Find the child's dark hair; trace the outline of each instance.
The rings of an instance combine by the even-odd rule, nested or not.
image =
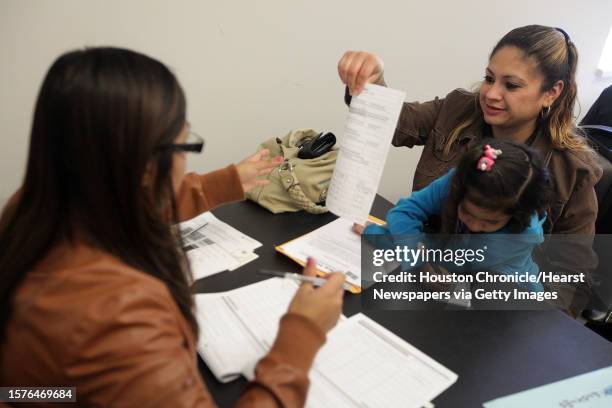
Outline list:
[[[458,164],[452,182],[448,200],[445,209],[450,216],[444,218],[454,225],[442,225],[444,232],[453,232],[457,218],[457,207],[465,198],[475,205],[490,210],[500,210],[512,217],[507,226],[510,232],[516,233],[521,232],[529,225],[532,214],[536,211],[540,216],[544,214],[548,206],[552,193],[552,182],[548,171],[537,152],[523,144],[495,139],[486,139],[479,145],[470,150],[463,155]],[[493,148],[503,152],[495,161],[490,171],[483,171],[477,168],[478,163],[484,152],[484,145],[489,145]]]

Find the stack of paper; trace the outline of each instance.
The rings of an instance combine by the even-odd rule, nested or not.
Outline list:
[[[363,314],[358,314],[348,319],[342,318],[337,325],[328,335],[327,341],[316,357],[310,373],[310,387],[306,407],[332,406],[337,407],[382,407],[397,406],[418,408],[425,405],[456,381],[458,376]],[[284,313],[298,286],[293,280],[274,278],[228,292],[196,295],[197,316],[201,332],[197,350],[219,381],[226,382],[242,375],[252,380],[255,363],[269,350],[276,336],[279,319]]]
[[[246,235],[229,225],[221,221],[208,211],[194,218],[179,224],[181,234],[195,280],[227,270],[233,270],[257,258],[254,250],[263,244]]]

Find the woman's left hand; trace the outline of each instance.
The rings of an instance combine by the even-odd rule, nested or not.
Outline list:
[[[258,180],[257,176],[268,174],[273,169],[283,162],[282,156],[278,156],[272,159],[268,158],[269,153],[269,149],[262,149],[253,155],[246,158],[237,164],[236,166],[241,183],[245,193],[258,186],[261,186],[269,184],[270,180]]]

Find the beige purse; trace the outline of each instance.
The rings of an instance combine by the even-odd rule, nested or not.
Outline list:
[[[283,156],[285,160],[280,166],[261,178],[271,180],[270,184],[253,189],[247,193],[247,198],[255,202],[274,213],[289,212],[304,210],[310,213],[319,214],[327,212],[327,208],[322,204],[326,199],[328,188],[336,161],[338,150],[332,149],[318,157],[307,159],[298,158],[299,149],[321,133],[311,129],[299,129],[292,131],[282,138],[271,138],[259,145],[258,150],[266,148],[270,150],[270,157]]]

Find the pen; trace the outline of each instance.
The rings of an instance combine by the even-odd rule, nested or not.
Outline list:
[[[307,282],[311,283],[316,286],[320,286],[324,285],[328,281],[325,279],[320,277],[316,277],[306,276],[299,274],[295,273],[278,271],[263,269],[259,269],[257,272],[262,275],[280,277],[295,280],[293,281]],[[353,288],[350,284],[345,282],[343,285],[344,289],[349,291]]]
[[[186,238],[190,236],[203,228],[208,225],[208,222],[205,222],[204,224],[193,230],[184,235],[183,238]]]

